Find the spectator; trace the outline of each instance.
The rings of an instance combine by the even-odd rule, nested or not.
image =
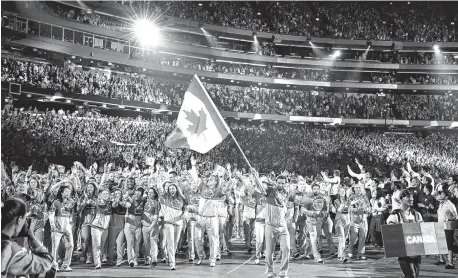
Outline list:
[[[437,211],[438,217],[438,222],[443,224],[445,232],[446,239],[448,251],[448,261],[446,265],[445,269],[454,269],[453,258],[453,250],[454,234],[456,226],[457,215],[457,211],[456,206],[450,201],[451,193],[446,186],[439,194],[437,198],[439,202],[439,206]],[[442,254],[439,261],[435,265],[445,264],[445,260]]]

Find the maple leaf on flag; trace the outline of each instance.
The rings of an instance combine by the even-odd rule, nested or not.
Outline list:
[[[187,129],[189,132],[198,136],[201,134],[207,129],[206,124],[207,115],[204,111],[202,108],[199,112],[199,116],[193,111],[187,111],[183,110],[186,115],[186,120],[188,120],[191,124]]]

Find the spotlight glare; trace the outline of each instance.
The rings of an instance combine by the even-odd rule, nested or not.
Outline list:
[[[340,50],[337,50],[334,54],[335,57],[339,57],[341,54]]]
[[[134,28],[135,34],[139,42],[144,46],[152,46],[156,45],[159,41],[160,34],[158,28],[154,26],[154,24],[150,21],[146,19],[140,19],[135,23],[135,27]]]
[[[438,45],[434,45],[433,47],[434,51],[438,52],[439,50],[439,46]]]

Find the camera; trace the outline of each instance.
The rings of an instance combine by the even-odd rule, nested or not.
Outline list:
[[[28,219],[27,219],[23,226],[23,227],[19,233],[16,237],[17,238],[21,238],[28,237],[29,229],[29,222],[32,220]]]

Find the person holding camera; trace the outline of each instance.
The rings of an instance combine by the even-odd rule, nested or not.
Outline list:
[[[44,273],[51,269],[53,260],[52,257],[43,246],[35,237],[33,233],[36,219],[32,219],[30,230],[27,224],[26,204],[23,201],[16,198],[10,198],[3,202],[1,223],[2,227],[1,242],[1,277],[14,277],[20,275],[27,275]],[[16,237],[27,237],[31,252],[26,251],[24,248],[11,239]]]

